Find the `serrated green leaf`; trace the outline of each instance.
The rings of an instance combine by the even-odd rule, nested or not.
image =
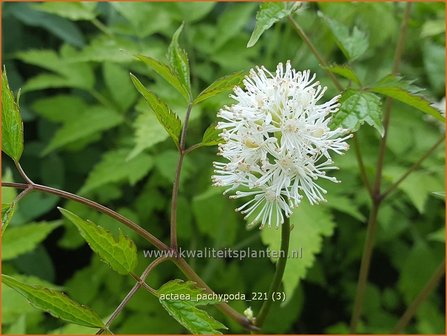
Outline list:
[[[48,145],[43,152],[43,156],[57,149],[76,142],[114,127],[118,125],[123,121],[123,117],[107,108],[102,106],[93,106],[79,114],[76,119],[67,121],[56,133]]]
[[[202,91],[194,101],[193,104],[197,104],[203,101],[220,93],[231,90],[236,86],[240,85],[245,77],[246,73],[245,71],[241,71],[223,77],[219,79],[214,82],[208,87]]]
[[[434,107],[432,103],[422,96],[420,94],[420,89],[412,85],[411,82],[401,80],[400,78],[393,75],[389,75],[384,78],[372,86],[369,90],[376,93],[392,98],[417,109],[432,116],[445,123],[445,117],[442,116],[439,110]]]
[[[180,48],[179,44],[178,39],[183,29],[184,24],[182,24],[173,35],[171,43],[168,49],[168,59],[171,67],[176,75],[179,79],[182,85],[187,91],[189,97],[191,96],[190,73],[189,62],[187,54],[184,49]]]
[[[83,187],[81,188],[80,193],[87,193],[100,187],[107,184],[119,182],[126,180],[133,185],[147,174],[153,166],[153,158],[147,154],[141,154],[128,160],[128,150],[123,149],[106,152],[99,162],[92,169]]]
[[[160,122],[171,137],[176,145],[179,146],[179,140],[182,128],[181,122],[177,115],[159,98],[154,94],[144,87],[142,83],[135,76],[131,74],[131,78],[135,86],[140,93],[144,98],[154,112]]]
[[[216,128],[217,124],[213,122],[205,131],[202,140],[201,145],[204,146],[214,146],[220,143],[222,140],[220,136],[221,130],[220,130]]]
[[[284,2],[266,2],[261,4],[259,10],[256,15],[256,25],[254,30],[247,45],[248,48],[254,46],[264,32],[270,28],[271,26],[285,17],[293,13],[297,9],[300,4],[296,4]]]
[[[4,235],[2,241],[2,260],[10,260],[15,258],[20,255],[24,254],[33,250],[39,244],[55,229],[60,226],[61,222],[46,222],[34,223],[18,226],[11,227]]]
[[[326,207],[311,205],[303,201],[294,211],[290,218],[290,222],[293,227],[290,238],[289,251],[289,256],[299,256],[300,249],[302,249],[302,258],[296,257],[290,257],[287,262],[282,282],[286,296],[286,301],[291,298],[300,281],[305,277],[308,269],[314,264],[316,255],[321,251],[323,238],[332,235],[335,224],[330,212]],[[272,251],[280,251],[281,231],[273,228],[264,228],[261,233],[261,237],[264,244],[268,245]]]
[[[348,27],[341,23],[333,19],[326,16],[319,11],[319,15],[323,20],[327,26],[330,30],[335,39],[337,44],[345,56],[349,60],[354,60],[361,56],[368,48],[369,44],[367,35],[355,26],[351,33]]]
[[[334,64],[323,68],[333,73],[337,74],[346,78],[354,82],[359,85],[361,85],[361,82],[352,68],[347,65],[340,65]]]
[[[382,111],[380,98],[376,95],[368,92],[350,90],[346,90],[342,95],[340,99],[340,109],[333,115],[331,125],[333,127],[342,127],[353,131],[357,131],[361,125],[365,122],[374,127],[382,137],[384,131],[382,123]]]
[[[192,281],[184,282],[180,280],[173,280],[163,285],[157,292],[159,296],[159,301],[169,314],[193,334],[222,334],[217,329],[227,329],[224,325],[213,318],[204,311],[197,308],[198,305],[204,305],[217,303],[215,300],[201,299],[199,295],[203,294],[203,289],[198,289]]]
[[[23,151],[23,124],[18,105],[9,86],[5,68],[2,74],[2,132],[1,136],[2,140],[2,151],[16,161],[19,161]]]
[[[146,64],[178,91],[185,99],[188,103],[190,99],[189,90],[182,84],[182,82],[173,70],[168,66],[150,57],[142,55],[137,55],[136,58]]]
[[[112,234],[101,227],[88,220],[84,220],[68,210],[62,208],[58,208],[64,216],[74,224],[79,230],[82,236],[87,242],[94,252],[98,254],[100,258],[114,270],[120,274],[128,274],[134,270],[137,264],[137,254],[136,247],[133,241],[123,234],[121,232],[117,240]]]
[[[38,4],[33,6],[34,9],[63,17],[74,21],[79,20],[91,20],[95,18],[97,14],[96,14],[95,10],[97,3],[79,2],[70,2],[66,3],[58,2],[45,2],[47,3]]]
[[[9,287],[15,290],[22,295],[36,308],[47,312],[57,318],[64,320],[68,322],[85,326],[99,328],[104,327],[104,324],[99,317],[94,311],[87,307],[79,304],[69,298],[64,294],[56,290],[47,288],[37,285],[29,285],[21,282],[7,275],[2,274],[2,282]]]
[[[2,223],[1,221],[2,227],[2,236],[5,231],[12,218],[14,215],[16,208],[16,203],[14,202],[10,202],[12,203],[2,203]],[[3,258],[4,260],[4,255]]]

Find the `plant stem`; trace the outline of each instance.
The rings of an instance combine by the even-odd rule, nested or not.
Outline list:
[[[307,45],[311,51],[316,57],[320,64],[326,72],[333,82],[339,91],[343,91],[344,89],[340,82],[339,81],[334,74],[327,69],[328,65],[328,64],[321,54],[320,54],[318,50],[313,44],[310,39],[299,24],[294,20],[292,16],[289,15],[288,18],[289,21],[292,25],[297,34],[298,34]]]
[[[179,149],[179,158],[177,164],[176,173],[173,186],[172,193],[171,209],[170,230],[170,248],[177,252],[178,243],[177,245],[177,232],[176,228],[177,220],[177,202],[179,190],[181,173],[185,154],[186,137],[189,120],[191,111],[193,106],[192,102],[190,102],[187,108],[186,114],[184,120],[181,134],[180,138]]]
[[[114,35],[112,31],[100,21],[98,19],[94,18],[93,19],[89,21],[101,31],[110,37],[113,37]]]
[[[256,319],[256,324],[259,328],[262,326],[270,310],[273,303],[273,296],[278,290],[281,284],[285,269],[287,261],[287,255],[289,250],[290,232],[291,231],[289,218],[286,219],[281,228],[281,239],[280,256],[277,262],[276,269],[269,291],[268,298],[264,302]]]
[[[362,257],[352,317],[351,316],[350,332],[355,333],[359,321],[362,313],[363,302],[369,270],[375,239],[377,228],[377,218],[382,199],[381,190],[381,185],[386,148],[387,138],[391,114],[392,100],[387,98],[384,116],[384,135],[380,143],[379,153],[377,163],[375,179],[372,194],[372,200],[373,202],[371,212],[369,217],[365,244]],[[399,70],[405,39],[412,3],[407,3],[403,19],[400,28],[398,41],[395,52],[392,73],[396,74]]]
[[[78,195],[54,188],[33,183],[29,184],[10,182],[3,182],[1,186],[7,187],[11,187],[19,189],[25,189],[37,190],[55,195],[81,203],[90,207],[109,216],[122,223],[137,233],[160,250],[167,250],[170,248],[143,228],[129,219],[103,205]]]
[[[367,175],[366,170],[362,156],[360,149],[360,145],[358,140],[357,135],[354,135],[353,140],[354,148],[358,164],[360,170],[360,174],[364,184],[367,189],[370,196],[373,197],[373,191]]]
[[[421,291],[407,309],[398,322],[391,333],[395,334],[400,334],[407,325],[413,317],[419,307],[432,292],[441,280],[445,273],[445,259],[438,267],[433,275]]]
[[[170,259],[166,257],[160,257],[151,262],[139,278],[137,282],[118,306],[109,318],[105,325],[105,328],[100,329],[96,334],[98,335],[103,333],[107,329],[111,326],[112,323],[125,307],[131,299],[141,287],[143,282],[144,282],[152,270],[158,265],[165,261]]]
[[[197,283],[198,287],[203,288],[209,295],[214,293],[210,288],[190,266],[183,258],[177,258],[172,260],[179,268],[185,275],[189,279]],[[245,328],[254,331],[259,329],[254,325],[243,315],[234,310],[231,306],[224,302],[221,302],[216,306],[219,310],[239,324]]]
[[[363,304],[364,294],[368,277],[369,270],[371,259],[373,249],[377,230],[377,219],[379,208],[379,203],[373,200],[373,203],[368,222],[365,244],[364,246],[358,280],[358,284],[356,288],[356,292],[353,312],[351,320],[351,333],[355,333],[356,328],[361,315]]]
[[[386,198],[389,194],[395,190],[410,174],[420,166],[420,164],[430,156],[431,156],[438,146],[445,142],[445,136],[442,136],[425,154],[406,171],[401,177],[390,186],[388,190],[385,191],[382,195],[382,199]]]
[[[21,176],[27,183],[28,184],[32,185],[34,184],[30,178],[27,175],[23,169],[18,161],[14,161],[14,163],[18,171]]]
[[[37,184],[33,184],[31,189],[53,194],[79,202],[106,214],[124,224],[142,236],[160,250],[170,250],[170,248],[135,223],[125,217],[106,207],[95,202],[68,192]],[[257,330],[257,327],[252,324],[249,320],[225,303],[220,303],[217,307],[225,314],[241,325],[241,326],[250,330]],[[172,259],[180,269],[190,280],[194,281],[207,290],[208,294],[213,292],[204,281],[200,278],[183,258]],[[26,189],[30,186],[29,184],[10,182],[3,182],[2,187],[12,187],[18,189]]]

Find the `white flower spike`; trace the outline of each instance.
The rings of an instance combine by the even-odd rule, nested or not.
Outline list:
[[[309,70],[301,72],[292,69],[289,60],[284,67],[280,62],[274,75],[262,66],[251,70],[244,80],[245,90],[239,87],[235,87],[232,97],[237,104],[223,107],[217,114],[223,121],[218,123],[217,128],[222,130],[221,135],[224,142],[219,145],[219,154],[228,161],[214,163],[215,171],[213,178],[214,185],[228,187],[225,193],[234,192],[231,198],[252,198],[236,210],[251,219],[250,225],[260,224],[260,229],[266,225],[278,227],[284,222],[284,216],[290,217],[293,208],[299,205],[304,195],[313,204],[324,201],[325,190],[316,183],[320,177],[334,182],[338,182],[335,178],[326,176],[326,171],[336,169],[331,158],[331,153],[341,154],[348,149],[347,139],[351,137],[345,129],[339,128],[332,130],[328,126],[331,120],[331,115],[339,109],[338,96],[322,104],[317,104],[326,91],[326,87],[322,87]]]

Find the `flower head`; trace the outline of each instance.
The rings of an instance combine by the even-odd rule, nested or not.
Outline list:
[[[222,130],[221,135],[223,143],[219,145],[219,154],[225,158],[227,162],[214,162],[215,174],[212,179],[215,185],[228,187],[225,193],[233,192],[232,198],[250,198],[246,203],[237,209],[251,219],[251,225],[258,224],[278,227],[284,221],[284,216],[289,217],[294,207],[298,206],[305,195],[312,205],[324,200],[325,190],[316,183],[320,178],[338,182],[335,178],[326,175],[326,171],[334,169],[331,157],[332,153],[341,154],[349,148],[346,141],[350,136],[345,129],[338,128],[332,131],[328,126],[331,120],[331,114],[338,110],[338,96],[322,104],[317,104],[326,92],[326,87],[322,87],[310,71],[295,71],[287,61],[285,68],[280,62],[274,75],[262,66],[251,70],[244,80],[245,90],[237,86],[230,97],[236,101],[235,105],[223,107],[217,114],[222,120],[216,127]]]

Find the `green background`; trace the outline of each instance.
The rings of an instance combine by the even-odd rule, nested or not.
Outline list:
[[[245,48],[254,28],[258,5],[254,3],[68,3],[62,8],[43,8],[27,3],[3,3],[3,59],[13,91],[22,88],[20,104],[25,130],[25,151],[20,162],[33,181],[84,195],[108,206],[127,216],[164,241],[168,241],[170,196],[177,157],[174,145],[131,83],[128,72],[136,74],[145,84],[160,96],[182,117],[187,109],[182,97],[152,71],[133,59],[132,54],[142,53],[164,61],[172,35],[184,20],[185,26],[180,42],[190,57],[193,91],[197,93],[221,76],[258,65],[274,70],[277,63],[290,60],[297,70],[311,69],[328,89],[326,98],[338,93],[314,57],[285,20],[268,29],[253,48]],[[347,333],[365,235],[370,202],[360,179],[353,149],[336,159],[338,184],[328,185],[328,202],[322,205],[298,208],[291,246],[303,247],[304,259],[292,261],[286,276],[289,296],[285,305],[276,304],[266,323],[265,333]],[[364,314],[359,332],[388,333],[445,257],[444,201],[432,193],[444,190],[444,149],[440,148],[386,200],[379,215],[379,229],[365,297]],[[90,306],[106,319],[134,284],[132,279],[115,274],[92,253],[72,224],[62,218],[55,206],[62,206],[115,232],[120,225],[104,215],[72,202],[33,192],[21,201],[9,229],[43,221],[61,223],[41,244],[12,241],[12,246],[30,245],[3,261],[3,273],[22,274],[24,281],[49,283],[63,290],[76,301]],[[212,162],[217,159],[215,146],[194,151],[186,158],[182,175],[179,204],[179,243],[184,248],[241,248],[264,249],[269,236],[279,234],[274,229],[247,231],[242,217],[234,211],[238,204],[221,195],[221,190],[211,186]],[[390,72],[403,8],[401,3],[312,3],[295,16],[328,62],[342,64],[346,62],[333,37],[317,15],[318,11],[351,27],[356,25],[367,34],[369,49],[352,65],[363,81],[372,83]],[[443,3],[414,3],[401,70],[403,75],[425,89],[425,94],[431,101],[439,101],[445,96],[445,19]],[[414,109],[394,103],[384,173],[384,185],[390,185],[441,137],[443,126]],[[274,264],[268,259],[241,260],[190,260],[193,267],[216,292],[226,293],[267,291],[274,271]],[[3,333],[96,333],[93,329],[68,325],[36,310],[9,288],[2,286]],[[184,333],[184,329],[163,311],[156,298],[140,290],[112,326],[114,333]],[[445,289],[440,285],[421,307],[405,332],[411,333],[445,333]],[[226,93],[205,102],[193,110],[187,144],[197,143],[221,106],[232,102]],[[373,177],[378,150],[379,134],[366,124],[358,134],[368,174]],[[150,276],[149,283],[155,287],[182,275],[172,265],[164,264]],[[138,273],[149,263],[140,252],[150,246],[126,228],[121,229],[138,243],[139,255]],[[3,180],[20,181],[9,159],[3,155]],[[215,318],[229,326],[232,334],[244,331],[215,310],[207,309]],[[250,305],[256,313],[262,302],[230,302],[240,313]],[[3,188],[3,201],[13,200],[14,190]]]

